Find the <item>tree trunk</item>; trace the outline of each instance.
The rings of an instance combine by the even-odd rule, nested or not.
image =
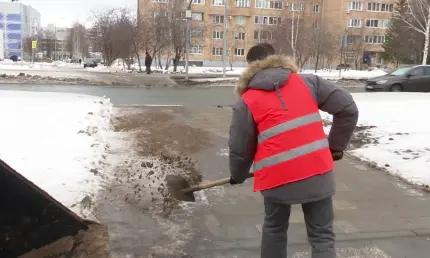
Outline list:
[[[316,56],[315,67],[315,72],[317,72],[319,63],[320,54],[318,52]]]
[[[427,16],[425,32],[425,39],[423,51],[422,65],[426,65],[427,63],[428,54],[429,46],[429,40],[430,34],[429,36],[430,30],[430,7],[429,5],[427,12],[428,12]]]

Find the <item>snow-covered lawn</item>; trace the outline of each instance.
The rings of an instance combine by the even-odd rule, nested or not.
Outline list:
[[[92,218],[91,210],[88,206],[88,201],[93,200],[100,184],[100,177],[104,164],[99,162],[103,160],[107,143],[104,136],[110,131],[110,120],[112,112],[112,105],[108,99],[74,94],[25,92],[19,91],[0,91],[0,158],[28,179],[37,185],[66,206],[84,217]],[[87,204],[79,205],[84,198]]]
[[[427,116],[430,109],[430,94],[420,93],[377,93],[373,94],[357,93],[353,95],[359,109],[359,126],[367,127],[366,134],[374,139],[369,143],[360,148],[350,151],[350,153],[367,161],[373,162],[386,169],[391,173],[399,176],[414,184],[425,185],[430,185],[430,121]],[[322,112],[324,119],[331,120],[331,116]]]

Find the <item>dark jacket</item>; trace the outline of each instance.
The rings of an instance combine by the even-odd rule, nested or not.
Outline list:
[[[275,89],[274,84],[285,85],[291,72],[297,72],[297,67],[290,59],[284,56],[274,55],[260,61],[253,62],[244,72],[235,88],[235,93],[240,97],[233,108],[232,124],[230,128],[229,151],[229,159],[231,175],[237,182],[243,182],[251,168],[256,151],[258,138],[257,126],[248,107],[240,96],[249,88],[270,91]],[[356,126],[358,118],[358,109],[351,95],[345,90],[334,85],[326,80],[314,75],[301,75],[301,76],[321,110],[333,115],[333,123],[328,138],[330,148],[334,151],[344,151],[346,148]],[[288,204],[297,204],[320,200],[335,195],[335,184],[333,171],[296,182],[283,185],[279,187],[267,190],[261,192],[265,198]]]
[[[152,57],[150,55],[146,55],[145,58],[145,66],[151,66],[152,62]]]

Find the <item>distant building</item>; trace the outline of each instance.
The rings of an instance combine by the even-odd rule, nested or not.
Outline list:
[[[72,31],[72,29],[71,28],[61,27],[57,27],[53,24],[48,24],[46,28],[43,28],[48,31],[49,31],[55,35],[56,40],[54,43],[54,49],[52,58],[55,60],[60,60],[69,59],[71,55],[71,47],[70,42],[67,42],[71,35]],[[43,54],[46,55],[46,53]]]
[[[30,6],[19,3],[4,2],[0,2],[0,30],[3,30],[4,36],[4,51],[6,58],[14,55],[21,57],[22,55],[21,50],[21,46],[23,39],[36,35],[40,27],[41,21],[41,15],[37,10]]]

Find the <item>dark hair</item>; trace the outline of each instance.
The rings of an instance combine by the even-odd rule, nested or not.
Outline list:
[[[265,43],[260,43],[250,48],[252,49],[250,49],[248,52],[246,57],[246,61],[249,63],[259,60],[263,60],[264,59],[270,55],[274,55],[275,54],[275,50],[271,44]]]

